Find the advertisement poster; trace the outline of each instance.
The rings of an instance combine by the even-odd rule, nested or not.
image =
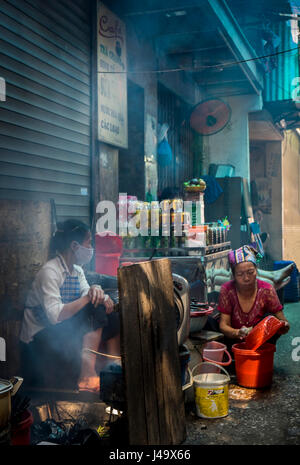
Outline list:
[[[98,105],[98,139],[111,145],[123,148],[128,148],[127,95],[126,54],[126,36],[125,25],[104,5],[98,1],[97,36]]]

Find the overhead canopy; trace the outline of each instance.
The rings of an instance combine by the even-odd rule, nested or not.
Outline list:
[[[153,41],[159,65],[158,70],[162,71],[179,70],[191,74],[196,83],[200,85],[206,95],[220,96],[253,93],[259,94],[263,85],[263,69],[259,60],[254,60],[257,56],[227,4],[224,0],[159,0],[145,0],[141,2],[137,0],[115,0],[111,7],[121,17],[132,24],[141,40]]]

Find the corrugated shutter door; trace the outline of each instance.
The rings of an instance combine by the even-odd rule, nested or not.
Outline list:
[[[158,192],[168,187],[183,189],[183,182],[193,178],[194,161],[193,154],[193,134],[187,121],[189,114],[191,110],[190,106],[160,83],[158,85],[158,120],[160,124],[166,123],[169,125],[168,140],[172,150],[173,158],[168,166],[160,166],[158,163]]]
[[[6,80],[7,94],[6,102],[0,102],[0,198],[19,199],[54,199],[59,220],[75,217],[90,223],[90,60],[90,27],[88,2],[84,0],[57,0],[53,1],[37,0],[5,0],[0,3],[0,76]]]

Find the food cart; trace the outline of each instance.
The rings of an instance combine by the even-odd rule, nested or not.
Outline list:
[[[154,237],[150,235],[133,237],[128,236],[123,239],[123,252],[120,260],[120,264],[128,262],[135,263],[164,257],[171,260],[172,272],[182,276],[187,279],[191,287],[191,297],[201,302],[215,302],[221,285],[224,280],[224,276],[229,276],[229,266],[227,257],[232,245],[228,239],[229,222],[226,226],[221,221],[213,223],[205,224],[204,213],[204,199],[205,181],[195,179],[184,183],[184,198],[168,199],[163,200],[160,205],[162,209],[159,215],[156,202],[155,211],[158,216],[156,222],[159,233]],[[181,216],[182,235],[176,234],[176,215]],[[190,204],[189,213],[183,206],[184,201]],[[150,212],[150,206],[138,207]],[[169,214],[169,224],[167,220],[167,214]],[[167,229],[169,225],[169,236]]]

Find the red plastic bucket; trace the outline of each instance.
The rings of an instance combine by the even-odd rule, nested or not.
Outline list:
[[[255,388],[260,388],[268,386],[272,383],[273,371],[274,352],[276,351],[276,347],[274,344],[266,343],[257,350],[249,350],[245,349],[245,343],[233,344],[232,349],[234,353],[237,380],[238,384],[244,387]]]
[[[33,418],[32,414],[29,410],[25,410],[22,415],[21,420],[20,422],[15,425],[12,425],[11,432],[11,444],[14,445],[30,445],[30,432],[31,426],[33,423]]]

